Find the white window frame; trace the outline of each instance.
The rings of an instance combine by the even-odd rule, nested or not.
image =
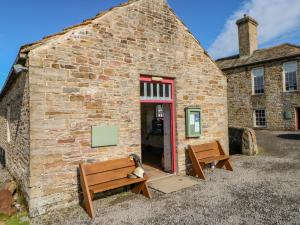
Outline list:
[[[145,82],[141,81],[140,85],[143,85],[143,94],[144,95],[140,96],[141,100],[164,100],[168,101],[172,100],[172,85],[170,84],[161,83],[149,82]],[[150,84],[150,96],[147,96],[147,90],[148,92],[147,84]],[[156,92],[157,96],[154,96],[154,90],[153,86],[155,85],[157,87]],[[164,88],[163,89],[163,94],[164,95],[160,96],[160,87]],[[167,94],[166,94],[166,91],[167,85],[169,89]],[[167,96],[165,95],[168,95],[168,98]]]
[[[252,94],[255,95],[263,95],[265,92],[265,74],[264,67],[256,67],[258,68],[253,68],[251,72],[252,82]],[[262,71],[263,83],[263,88],[264,92],[262,93],[255,93],[255,71],[259,71],[260,70]]]
[[[7,142],[10,143],[11,141],[11,131],[10,127],[11,113],[11,107],[9,106],[7,106],[6,118],[7,124]]]
[[[262,108],[257,108],[253,110],[253,117],[254,127],[259,128],[266,128],[267,126],[267,120],[266,109]],[[265,120],[265,125],[257,125],[256,120],[257,120],[256,115],[256,111],[259,110],[264,110]]]
[[[298,91],[298,65],[297,61],[290,61],[283,64],[283,91],[286,92],[293,92]],[[286,90],[286,66],[289,64],[295,64],[296,68],[296,90]],[[293,71],[288,71],[291,72]]]

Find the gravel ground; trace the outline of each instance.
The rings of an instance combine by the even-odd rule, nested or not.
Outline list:
[[[196,186],[174,193],[166,195],[152,191],[153,199],[149,200],[139,195],[124,193],[100,199],[94,201],[94,207],[96,211],[96,216],[95,220],[90,220],[82,208],[78,206],[33,219],[31,224],[56,225],[67,225],[96,224],[113,225],[118,224],[122,225],[149,224],[176,224],[180,225],[195,224],[233,225],[238,224],[254,225],[282,224],[287,225],[291,224],[300,225],[300,133],[293,133],[291,138],[276,136],[290,134],[263,131],[257,133],[259,146],[262,151],[258,156],[252,157],[237,155],[232,157],[234,172],[222,170],[207,171],[207,181],[201,181]]]

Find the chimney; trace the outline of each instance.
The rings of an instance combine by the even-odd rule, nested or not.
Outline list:
[[[257,29],[258,23],[254,19],[249,16],[245,14],[243,18],[238,20],[237,21],[236,23],[238,27],[239,45],[239,51],[240,57],[247,57],[251,55],[258,47],[257,33]]]

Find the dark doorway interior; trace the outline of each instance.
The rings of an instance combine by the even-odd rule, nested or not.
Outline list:
[[[170,108],[168,104],[142,103],[141,106],[141,132],[142,154],[142,160],[145,168],[149,171],[150,175],[156,175],[161,172],[171,172],[171,143],[170,112]]]
[[[6,162],[5,157],[5,153],[4,148],[3,150],[0,146],[0,168],[2,166],[4,169],[5,165],[5,160]]]

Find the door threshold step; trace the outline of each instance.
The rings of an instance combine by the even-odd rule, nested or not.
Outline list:
[[[148,180],[148,182],[156,181],[162,179],[173,176],[176,176],[176,174],[171,174],[167,173],[158,177],[154,177],[152,179],[151,176]]]

